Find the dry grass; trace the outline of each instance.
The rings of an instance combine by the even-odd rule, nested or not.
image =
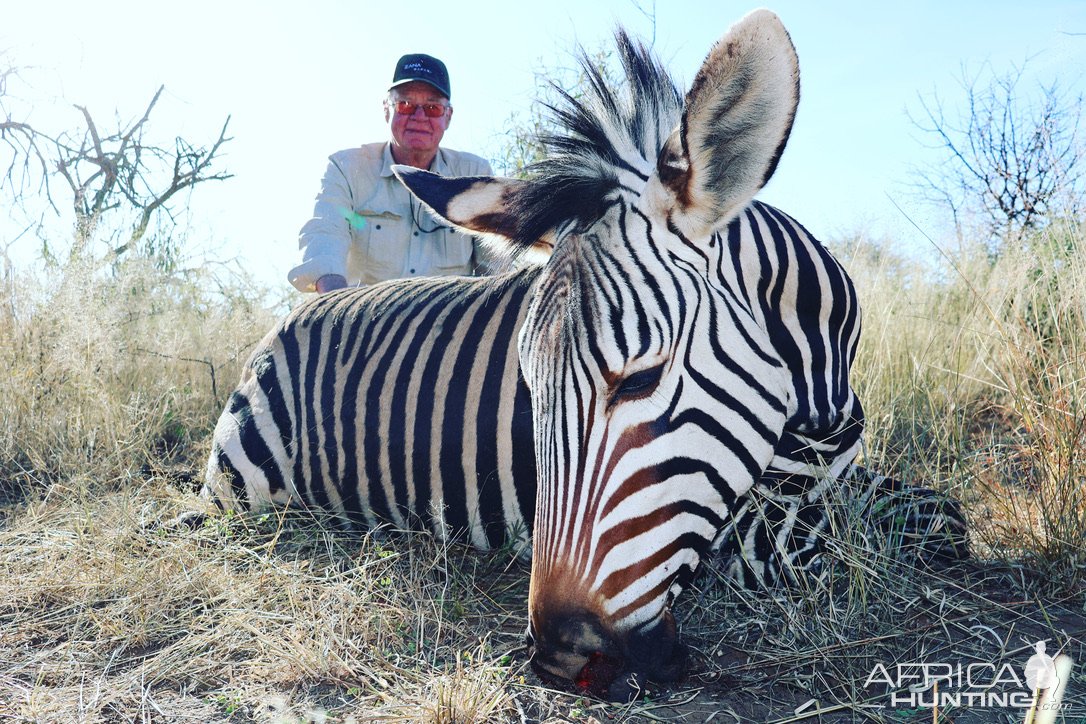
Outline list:
[[[1069,652],[1079,663],[1069,696],[1086,717],[1084,565],[1084,456],[1086,271],[1080,253],[1059,253],[1065,240],[1081,250],[1081,231],[1066,228],[1046,245],[990,266],[978,256],[958,255],[939,280],[867,245],[843,255],[866,302],[865,335],[855,379],[870,418],[868,461],[891,473],[951,491],[967,502],[981,560],[949,571],[916,571],[870,549],[851,529],[837,531],[834,576],[821,588],[778,596],[737,591],[712,566],[678,602],[681,629],[694,651],[690,678],[650,699],[619,706],[546,689],[529,673],[522,648],[528,569],[508,552],[486,555],[420,535],[343,536],[324,520],[289,512],[252,519],[221,516],[195,531],[164,524],[198,504],[190,475],[201,467],[211,426],[250,346],[271,324],[269,313],[246,302],[246,285],[169,277],[137,264],[108,275],[72,265],[49,283],[8,273],[0,302],[0,409],[6,411],[0,429],[0,719],[31,722],[507,722],[1023,721],[1020,710],[931,709],[887,708],[889,687],[864,685],[875,664],[989,662],[1021,667],[1037,639]]]
[[[287,530],[277,518],[246,522],[222,519],[198,531],[154,527],[157,512],[182,508],[161,490],[164,481],[151,479],[147,488],[102,495],[95,504],[53,496],[4,532],[3,582],[4,622],[16,635],[5,638],[0,657],[12,685],[4,704],[10,714],[32,720],[107,720],[154,712],[163,694],[174,705],[210,707],[217,720],[228,720],[238,713],[257,717],[303,713],[329,691],[375,708],[400,705],[401,694],[428,683],[425,677],[449,655],[449,642],[471,641],[471,636],[443,608],[440,554],[413,546],[395,552],[368,538],[361,541],[342,540],[315,521],[296,521]],[[290,694],[300,686],[309,691],[299,702]]]
[[[932,282],[934,272],[887,253],[873,254],[870,246],[858,245],[844,255],[865,303],[865,331],[855,376],[856,387],[869,412],[868,456],[881,470],[908,479],[933,482],[970,502],[981,549],[1002,557],[1032,557],[1077,580],[1086,572],[1086,281],[1085,229],[1076,225],[1058,225],[991,263],[981,247],[946,257],[941,269],[946,281]]]
[[[170,276],[139,260],[112,271],[77,260],[41,276],[5,270],[0,283],[0,370],[0,400],[5,414],[0,430],[0,466],[9,484],[39,486],[84,473],[97,479],[121,477],[143,464],[190,460],[194,449],[206,435],[233,385],[246,354],[272,323],[274,315],[252,302],[262,296],[242,279],[218,280],[198,273]]]

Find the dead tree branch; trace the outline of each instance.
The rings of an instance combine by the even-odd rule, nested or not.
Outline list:
[[[53,181],[63,181],[75,221],[72,254],[85,254],[98,239],[98,224],[106,214],[113,211],[131,214],[132,222],[122,241],[99,253],[105,261],[114,260],[140,246],[156,218],[166,218],[171,226],[174,222],[173,204],[178,194],[206,182],[228,180],[232,175],[216,168],[224,145],[232,139],[227,134],[230,118],[226,118],[214,143],[202,147],[178,135],[170,146],[150,141],[149,123],[165,89],[160,86],[137,120],[126,122],[117,121],[114,129],[105,130],[86,105],[74,105],[81,118],[77,128],[53,136],[25,121],[15,119],[2,102],[7,96],[7,82],[14,70],[0,71],[0,137],[10,152],[4,179],[15,203],[29,204],[32,190],[28,180],[37,175],[38,193],[43,193],[54,210],[59,212],[53,200]],[[168,257],[172,251],[168,237],[154,243]]]
[[[1056,216],[1075,213],[1082,205],[1082,182],[1086,167],[1079,131],[1084,97],[1065,93],[1058,81],[1039,85],[1030,94],[1021,89],[1026,64],[982,84],[979,76],[962,76],[963,110],[951,117],[938,96],[920,99],[921,119],[910,118],[916,127],[934,140],[933,146],[943,152],[941,162],[919,170],[917,188],[923,197],[947,205],[960,231],[967,215],[978,220],[994,251],[1001,243],[1018,241],[1028,232],[1043,226]]]

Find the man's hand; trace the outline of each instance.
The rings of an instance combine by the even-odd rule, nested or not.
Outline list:
[[[347,283],[345,278],[338,274],[328,274],[319,278],[316,282],[316,291],[321,294],[346,287]]]

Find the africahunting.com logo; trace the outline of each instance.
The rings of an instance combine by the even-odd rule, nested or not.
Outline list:
[[[890,701],[878,707],[910,709],[976,708],[1031,709],[1070,713],[1070,703],[1066,701],[1067,682],[1070,678],[1071,662],[1065,655],[1054,659],[1046,653],[1046,642],[1040,641],[1033,646],[1035,652],[1021,668],[1008,663],[975,662],[954,664],[924,662],[887,665],[876,664],[864,683],[865,690],[884,686]]]

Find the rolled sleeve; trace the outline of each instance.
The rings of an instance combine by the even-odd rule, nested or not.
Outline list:
[[[351,241],[349,220],[353,214],[352,193],[347,179],[335,161],[330,161],[322,182],[320,191],[316,199],[313,216],[300,230],[299,245],[303,252],[302,263],[289,271],[288,279],[293,286],[304,293],[316,291],[316,281],[322,276],[329,274],[347,275],[347,259]]]

